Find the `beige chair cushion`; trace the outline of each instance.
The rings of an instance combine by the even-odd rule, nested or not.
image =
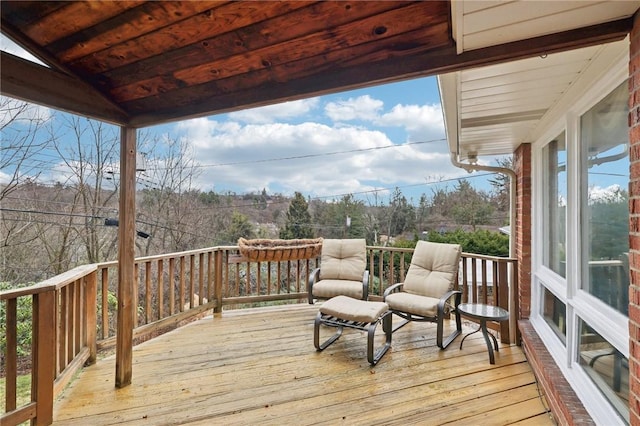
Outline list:
[[[440,299],[438,298],[423,296],[401,292],[397,292],[388,295],[385,300],[390,309],[403,312],[426,317],[435,317],[437,314],[437,305]]]
[[[411,264],[405,278],[403,290],[408,293],[440,299],[452,286],[453,281],[457,275],[461,253],[461,247],[457,244],[434,243],[425,241],[418,241],[416,248],[412,257]]]
[[[313,295],[318,298],[329,298],[338,295],[344,295],[358,299],[363,299],[363,286],[362,277],[360,277],[360,281],[346,280],[324,279],[319,281],[313,285]]]
[[[332,316],[344,320],[369,323],[377,321],[382,314],[388,311],[388,307],[387,303],[381,302],[371,302],[359,300],[344,296],[337,296],[323,303],[319,310],[322,314]]]
[[[349,280],[362,282],[363,277],[366,266],[366,239],[324,239],[322,245],[320,271],[320,280],[334,279],[335,280]],[[314,295],[320,296],[316,291],[316,284],[313,288]],[[360,295],[362,292],[362,284],[360,284]]]

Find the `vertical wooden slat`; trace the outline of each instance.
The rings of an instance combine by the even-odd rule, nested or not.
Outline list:
[[[465,303],[469,301],[468,288],[468,265],[467,258],[462,256],[462,302]]]
[[[36,401],[36,415],[35,424],[51,424],[53,420],[53,413],[55,366],[55,348],[56,344],[55,337],[55,323],[53,319],[56,314],[55,291],[48,291],[34,296],[34,311],[33,334],[35,343],[33,347],[36,352],[33,356],[32,393],[32,401]]]
[[[286,289],[285,293],[290,293],[291,283],[291,261],[287,261],[286,263],[287,267],[286,285]]]
[[[68,287],[63,287],[60,291],[60,302],[59,325],[58,329],[59,333],[58,358],[57,371],[60,372],[64,369],[67,363],[67,348],[69,344],[68,337],[68,328],[69,306],[68,295],[69,291]]]
[[[152,301],[151,278],[151,262],[146,260],[145,265],[145,315],[146,325],[152,321]]]
[[[189,264],[190,268],[189,275],[189,310],[195,306],[194,296],[195,290],[195,254],[191,254],[189,260],[190,260]]]
[[[250,262],[246,262],[245,264],[246,272],[245,291],[244,295],[247,296],[251,294],[250,284],[251,280],[251,273]]]
[[[378,275],[380,283],[384,283],[384,254],[382,250],[379,250],[379,254],[378,271]]]
[[[185,279],[186,259],[184,256],[180,256],[180,264],[179,287],[179,312],[182,312],[184,310],[185,298]]]
[[[133,308],[134,306],[133,313],[133,324],[134,330],[139,324],[139,316],[138,312],[139,302],[139,286],[140,282],[139,277],[140,265],[137,263],[135,263],[134,268],[134,283],[132,300]]]
[[[214,254],[215,264],[214,293],[216,301],[216,305],[214,309],[214,314],[220,314],[222,311],[222,299],[223,293],[222,289],[223,285],[223,250],[217,250]]]
[[[175,258],[171,257],[169,260],[168,282],[169,296],[169,314],[172,315],[175,313],[175,282],[174,278],[175,272]]]
[[[198,274],[199,292],[199,303],[197,304],[201,305],[204,303],[203,300],[205,298],[204,287],[204,253],[200,253],[199,258],[198,268],[199,270]]]
[[[271,281],[272,273],[272,262],[267,262],[267,281],[266,290],[267,288],[266,294],[269,295],[271,294],[271,287],[272,279]]]
[[[488,304],[488,285],[487,266],[487,262],[484,258],[481,261],[481,265],[482,299],[482,303],[487,304]]]
[[[509,308],[508,291],[508,266],[506,262],[501,262],[498,270],[496,267],[498,278],[498,293],[499,299],[496,301],[498,306],[508,310]],[[504,343],[511,343],[511,338],[510,325],[511,321],[502,321],[500,324],[500,331],[501,341]]]
[[[17,298],[11,298],[6,301],[6,353],[6,362],[5,367],[6,371],[5,392],[5,402],[6,412],[16,409],[17,387]]]
[[[159,320],[164,318],[164,263],[163,259],[159,259],[157,263],[157,276],[158,300],[157,304],[158,316]]]
[[[391,251],[389,251],[389,285],[392,285],[396,283],[395,278],[395,252]]]
[[[89,353],[88,364],[95,364],[97,357],[97,342],[96,338],[97,332],[97,310],[95,305],[97,298],[97,272],[92,272],[86,279],[85,299],[83,304],[85,308],[85,316],[86,320],[85,327],[85,338],[84,345],[88,347]]]
[[[108,268],[103,268],[101,272],[101,284],[102,298],[101,302],[102,328],[101,338],[106,339],[109,335],[109,308],[108,297],[109,293],[108,286],[109,282],[108,272]]]
[[[296,292],[300,292],[301,290],[301,283],[300,264],[300,260],[297,260],[296,263]]]
[[[477,277],[477,270],[476,265],[477,267],[476,259],[472,257],[471,262],[471,289],[472,303],[478,303]]]
[[[135,173],[136,165],[136,129],[131,127],[121,127],[120,156],[120,187],[118,241],[118,308],[116,342],[116,369],[115,378],[116,386],[120,388],[127,386],[131,383],[132,373],[132,354],[134,321],[137,308],[134,304],[135,274],[134,269],[135,249],[135,189],[136,177]]]
[[[277,262],[277,294],[280,294],[282,285],[281,286],[282,268],[282,264],[281,262]]]
[[[261,269],[262,263],[257,261],[256,285],[256,294],[259,295],[261,294],[261,284],[262,274]]]
[[[82,314],[82,304],[84,292],[83,293],[84,285],[84,278],[80,278],[72,284],[75,288],[74,297],[74,315],[73,328],[74,346],[71,359],[75,358],[82,348],[84,331],[84,318]]]
[[[208,301],[213,301],[213,282],[214,278],[213,273],[214,273],[213,260],[213,252],[209,250],[207,257],[207,297]]]

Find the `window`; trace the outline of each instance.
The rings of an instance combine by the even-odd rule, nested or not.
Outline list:
[[[543,250],[543,265],[560,275],[566,278],[566,206],[567,174],[565,133],[563,133],[543,147],[542,153],[543,181],[542,185],[543,191],[543,228],[547,242]]]
[[[629,396],[629,366],[628,359],[611,345],[607,340],[595,331],[580,318],[579,322],[580,330],[580,339],[578,361],[598,388],[620,415],[628,424],[629,416],[628,400]]]
[[[531,320],[548,350],[579,397],[599,424],[629,422],[629,351],[628,320],[629,256],[629,180],[628,89],[625,71],[619,71],[574,98],[571,109],[554,123],[555,130],[534,144],[533,161],[533,206],[535,219],[532,223],[532,308]]]
[[[581,224],[582,246],[582,289],[590,293],[610,306],[626,315],[628,311],[629,264],[628,259],[629,245],[628,198],[629,166],[628,143],[628,90],[626,84],[622,84],[583,115],[580,120],[581,150],[580,156],[582,176],[581,206],[582,216]]]
[[[566,343],[566,305],[551,292],[548,289],[544,288],[543,295],[543,316],[545,320],[563,343]]]

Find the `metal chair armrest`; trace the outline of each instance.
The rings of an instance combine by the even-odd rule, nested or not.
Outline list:
[[[369,277],[369,271],[365,269],[363,276],[363,282],[362,280],[363,286],[363,296],[362,300],[368,300],[368,296],[369,290],[368,291]]]
[[[317,280],[318,282],[320,272],[320,268],[316,268],[309,274],[308,283],[308,302],[309,304],[313,304],[313,285]]]
[[[462,292],[457,290],[451,290],[441,297],[438,303],[437,310],[439,317],[444,315],[447,302],[451,299],[451,297],[455,296],[453,306],[453,310],[456,311],[458,306],[461,302]]]
[[[405,283],[397,283],[393,285],[386,289],[383,295],[383,301],[385,300],[388,295],[392,293],[401,291],[404,284]]]

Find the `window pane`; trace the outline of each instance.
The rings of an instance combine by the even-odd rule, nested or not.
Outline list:
[[[579,322],[580,330],[579,363],[603,394],[626,422],[629,423],[629,366],[628,359],[618,351],[606,340],[580,319]]]
[[[566,220],[566,193],[567,189],[566,152],[565,134],[563,133],[543,147],[543,229],[545,234],[543,252],[543,264],[563,277],[566,277],[566,258],[565,254],[566,240],[565,224]]]
[[[543,317],[563,343],[566,343],[566,305],[552,293],[548,289],[544,288],[543,299]]]
[[[583,243],[582,288],[624,314],[628,313],[629,266],[628,255],[629,248],[628,195],[629,171],[628,138],[628,92],[626,83],[620,86],[580,118],[582,147],[581,160],[583,176],[583,191],[581,195]]]

